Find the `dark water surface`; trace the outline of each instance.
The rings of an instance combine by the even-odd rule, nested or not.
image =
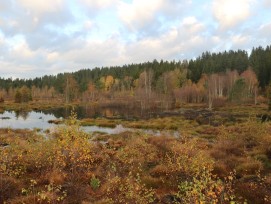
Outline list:
[[[71,114],[72,110],[73,111],[77,114],[77,118],[79,119],[88,118],[95,118],[100,117],[109,118],[130,119],[135,119],[150,118],[156,116],[160,112],[162,111],[157,109],[141,110],[141,109],[129,106],[117,107],[102,107],[96,106],[98,107],[88,106],[78,106],[74,107],[66,107],[43,110],[42,112],[46,114],[51,114],[55,116],[57,118],[63,117],[64,118],[68,118]]]

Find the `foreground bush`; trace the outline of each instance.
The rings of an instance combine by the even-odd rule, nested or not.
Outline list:
[[[271,199],[271,183],[269,178],[270,172],[268,165],[270,161],[270,125],[250,122],[237,126],[232,126],[220,128],[216,140],[211,143],[207,140],[196,138],[182,138],[149,136],[141,133],[133,133],[127,132],[116,135],[96,138],[81,131],[74,116],[64,126],[60,126],[56,132],[45,136],[38,135],[33,132],[25,131],[1,130],[0,143],[9,145],[0,148],[0,203],[135,203],[245,203],[268,203]],[[257,194],[253,193],[257,188]]]

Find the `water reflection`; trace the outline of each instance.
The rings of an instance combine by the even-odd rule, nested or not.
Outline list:
[[[134,131],[134,129],[128,128],[123,127],[120,123],[119,125],[118,125],[114,128],[103,127],[93,126],[87,126],[81,127],[82,130],[86,132],[100,132],[110,134],[117,134],[128,131]]]
[[[28,118],[29,114],[29,112],[23,111],[15,111],[15,116],[18,120],[19,117],[21,117],[25,120]]]
[[[56,125],[52,124],[48,124],[48,120],[55,120],[56,118],[55,116],[51,114],[47,114],[40,112],[35,112],[33,111],[29,112],[21,111],[23,112],[5,111],[1,116],[2,120],[0,120],[0,128],[4,128],[23,129],[32,129],[36,128],[40,129],[45,130],[54,126]]]
[[[96,117],[114,118],[133,119],[146,118],[150,118],[155,116],[159,114],[159,110],[153,109],[141,111],[140,109],[128,106],[118,107],[110,107],[88,106],[78,106],[74,107],[68,106],[69,107],[55,108],[47,110],[43,110],[42,112],[48,114],[53,114],[55,117],[60,118],[60,117],[67,118],[70,116],[72,109],[77,115],[78,119],[87,118],[98,118]]]
[[[78,119],[103,117],[111,119],[115,118],[134,119],[138,118],[151,117],[147,110],[143,115],[141,111],[139,111],[130,107],[116,107],[82,106],[78,106],[74,107],[68,106],[70,107],[53,108],[53,109],[34,111],[29,112],[25,111],[6,111],[2,114],[0,114],[0,118],[3,118],[0,121],[0,127],[3,128],[9,127],[12,128],[22,128],[22,129],[26,128],[31,129],[36,128],[45,129],[49,128],[55,124],[48,124],[48,120],[56,120],[62,118],[67,118],[71,115],[72,111],[76,113]]]
[[[0,128],[25,129],[34,129],[38,128],[44,131],[48,129],[52,130],[58,126],[54,124],[48,123],[49,120],[56,120],[62,117],[67,118],[70,114],[71,109],[67,108],[63,108],[59,109],[42,111],[34,111],[28,112],[24,111],[18,112],[10,111],[6,111],[2,114],[0,114]],[[95,126],[91,126],[81,127],[82,130],[89,133],[96,132],[103,132],[109,134],[118,134],[127,131],[136,132],[134,131],[139,131],[147,134],[159,136],[164,135],[172,135],[178,137],[180,132],[174,131],[162,131],[147,129],[149,130],[126,128],[121,125],[118,125],[114,128],[108,128]],[[102,109],[98,113],[97,109],[79,108],[75,110],[79,117],[77,118],[92,117],[98,115],[111,118],[114,117],[124,117],[121,112],[117,111],[117,109]]]

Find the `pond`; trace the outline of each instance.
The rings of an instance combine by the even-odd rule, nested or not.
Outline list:
[[[57,125],[47,122],[50,120],[54,120],[61,119],[65,116],[66,117],[69,115],[67,111],[67,116],[59,114],[54,116],[53,111],[32,111],[28,112],[22,111],[18,112],[10,111],[6,111],[0,115],[0,128],[24,129],[39,129],[43,131],[49,129],[53,129],[57,127]],[[81,127],[82,130],[89,133],[96,132],[101,132],[109,134],[118,134],[127,131],[140,131],[145,133],[159,136],[162,135],[170,135],[177,136],[180,134],[175,131],[162,131],[147,129],[148,130],[139,129],[125,128],[120,124],[113,128],[93,126],[87,126]]]
[[[42,112],[34,112],[36,111],[27,112],[21,111],[23,112],[5,111],[4,113],[0,114],[0,128],[24,129],[34,129],[36,128],[44,130],[49,129],[56,126],[57,125],[48,123],[49,120],[53,120],[58,119],[52,114],[46,114]]]
[[[60,119],[67,118],[71,115],[72,111],[76,113],[78,119],[103,117],[106,118],[136,118],[141,117],[141,113],[134,109],[127,108],[123,107],[109,107],[111,108],[106,107],[102,107],[78,106],[74,107],[68,106],[69,107],[54,108],[46,110],[33,111],[27,112],[29,111],[4,111],[4,113],[0,114],[0,128],[26,129],[32,129],[37,128],[43,130],[49,129],[57,125],[47,122],[50,120],[56,120]],[[102,131],[107,133],[111,133],[113,128],[103,128],[95,126],[91,126],[84,129],[88,129],[91,131]],[[119,126],[116,131],[120,131]]]
[[[48,129],[52,129],[58,126],[56,125],[47,121],[52,120],[62,119],[62,117],[57,117],[53,114],[49,113],[45,113],[42,111],[37,112],[33,111],[29,112],[23,112],[5,111],[4,113],[0,114],[0,128],[24,129],[40,129],[44,131]],[[95,126],[91,126],[81,127],[81,129],[87,132],[104,132],[110,134],[115,134],[129,130],[127,129],[129,128],[125,128],[120,125],[116,126],[118,127],[112,128],[107,128]]]
[[[51,114],[58,118],[60,117],[67,118],[69,117],[72,111],[73,111],[77,114],[77,118],[79,119],[88,118],[93,118],[102,117],[112,119],[112,118],[125,119],[129,120],[130,119],[135,119],[150,118],[155,117],[163,112],[162,111],[162,110],[155,108],[142,110],[138,108],[130,106],[124,106],[126,105],[122,106],[112,107],[88,106],[77,106],[73,107],[69,106],[65,107],[48,109],[49,110],[43,110],[42,112],[46,114]]]

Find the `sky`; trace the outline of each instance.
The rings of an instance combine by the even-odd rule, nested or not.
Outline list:
[[[250,52],[252,47],[271,45],[271,0],[0,0],[0,78],[31,78],[67,72],[72,72],[82,69],[109,66],[114,66],[158,60],[181,60],[195,58],[205,51],[216,52],[241,49]]]

